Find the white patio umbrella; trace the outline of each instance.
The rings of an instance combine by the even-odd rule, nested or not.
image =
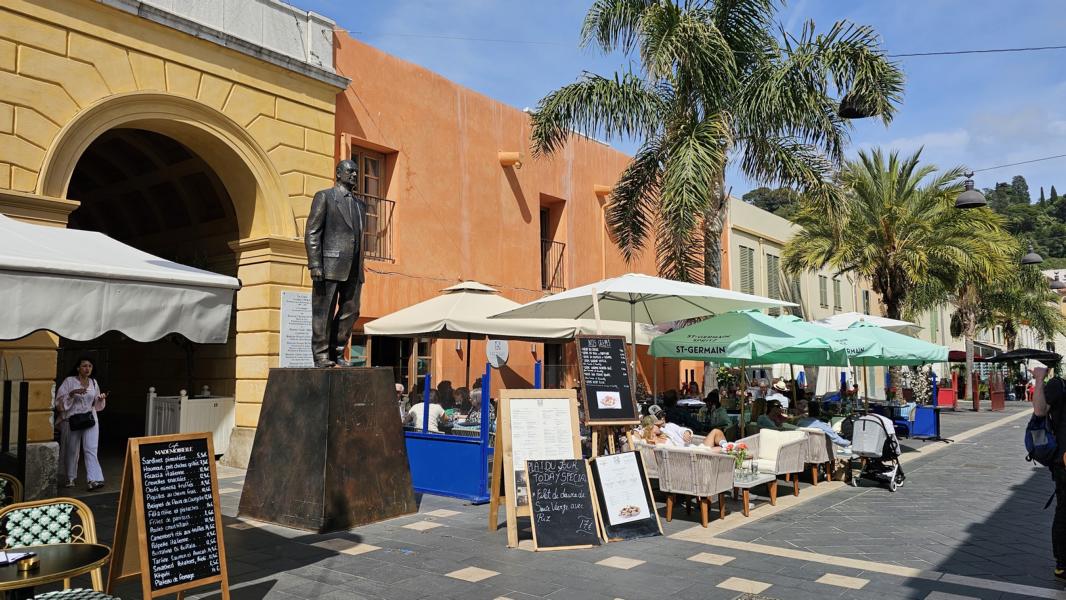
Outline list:
[[[795,305],[791,303],[714,287],[682,282],[636,273],[629,273],[548,296],[496,315],[491,319],[584,319],[629,321],[632,339],[636,338],[637,323],[653,324],[713,315],[734,310],[759,309]],[[631,342],[630,372],[631,386],[635,390],[635,344]]]
[[[835,330],[845,330],[851,327],[855,322],[863,322],[891,331],[913,335],[923,328],[915,323],[855,312],[850,312],[832,315],[813,323]]]

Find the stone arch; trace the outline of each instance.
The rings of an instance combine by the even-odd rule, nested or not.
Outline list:
[[[279,174],[266,153],[247,131],[221,112],[189,98],[158,92],[135,92],[111,96],[95,103],[79,113],[59,132],[47,153],[36,191],[44,196],[64,198],[77,163],[89,144],[104,132],[119,127],[144,129],[171,137],[202,157],[221,178],[234,204],[241,239],[275,236],[292,238],[297,236],[296,220]]]

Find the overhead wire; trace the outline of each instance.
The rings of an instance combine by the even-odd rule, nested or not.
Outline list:
[[[1061,158],[1066,158],[1066,153],[1033,159],[1011,163],[976,169],[972,169],[971,172],[974,173],[991,170],[1039,162]]]

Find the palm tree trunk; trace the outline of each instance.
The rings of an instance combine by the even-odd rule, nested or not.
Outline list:
[[[974,351],[973,334],[968,325],[965,337],[966,363],[966,388],[968,395],[972,398],[974,394],[979,392],[973,389],[974,359]],[[953,410],[957,410],[958,401],[953,406]]]
[[[704,265],[703,284],[711,286],[719,287],[721,283],[722,263],[722,231],[728,207],[728,194],[725,190],[724,181],[720,179],[718,187],[720,191],[718,199],[710,203],[704,215],[703,221]],[[712,389],[717,386],[715,363],[704,362],[704,379],[702,389],[706,391]]]

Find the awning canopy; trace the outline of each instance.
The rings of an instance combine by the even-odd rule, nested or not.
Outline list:
[[[146,342],[158,339],[169,333],[178,333],[197,343],[224,343],[228,337],[234,294],[241,284],[237,279],[186,266],[148,254],[96,232],[28,224],[0,215],[0,303],[5,314],[0,321],[0,339],[17,339],[38,330],[47,330],[72,340],[91,340],[109,331],[119,331],[137,341]]]

